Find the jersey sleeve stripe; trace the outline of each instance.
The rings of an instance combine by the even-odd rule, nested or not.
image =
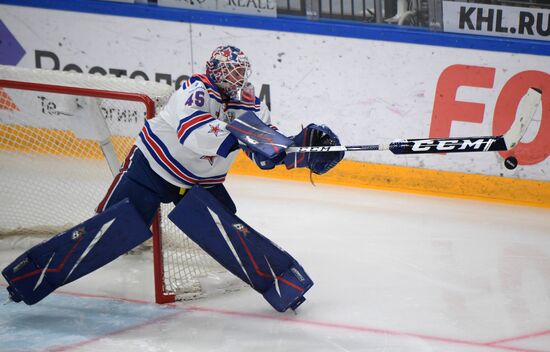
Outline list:
[[[196,129],[201,127],[210,122],[215,121],[215,119],[211,118],[212,119],[207,119],[203,121],[198,122],[188,128],[181,137],[179,142],[183,144],[185,140],[189,135],[191,133]]]
[[[157,163],[170,174],[178,180],[186,185],[201,184],[213,184],[222,183],[225,179],[225,175],[221,175],[210,177],[199,177],[193,174],[186,169],[171,155],[166,147],[154,134],[151,130],[147,122],[146,122],[139,136],[146,147]]]
[[[191,133],[196,129],[210,122],[215,121],[215,119],[211,118],[206,118],[198,120],[197,120],[191,125],[190,125],[185,129],[181,129],[178,133],[179,140],[181,144],[183,144],[185,140],[189,135]]]
[[[179,125],[177,133],[181,143],[184,139],[183,137],[191,131],[189,130],[193,130],[198,127],[197,124],[205,124],[203,123],[214,121],[214,118],[208,113],[200,112],[200,111],[193,114],[188,117],[181,120]]]
[[[189,121],[189,120],[202,115],[209,115],[209,114],[203,111],[197,110],[189,115],[182,118],[181,118],[177,129],[179,130],[182,126],[184,124]]]

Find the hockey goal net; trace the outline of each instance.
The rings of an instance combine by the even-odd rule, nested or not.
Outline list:
[[[2,194],[0,205],[0,238],[54,235],[78,224],[94,215],[94,211],[104,195],[125,156],[132,146],[145,118],[151,118],[164,106],[173,90],[169,85],[151,82],[67,72],[19,68],[0,65],[0,187]],[[173,206],[163,204],[154,224],[152,245],[155,279],[155,295],[157,303],[171,302],[178,299],[189,299],[205,295],[201,283],[210,276],[219,282],[219,276],[228,275],[223,269],[170,222],[166,216]]]

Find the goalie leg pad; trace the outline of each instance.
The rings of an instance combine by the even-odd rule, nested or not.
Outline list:
[[[223,266],[264,296],[267,301],[278,311],[283,312],[289,308],[294,309],[304,301],[304,295],[314,284],[304,270],[292,256],[265,237],[261,235],[232,213],[207,191],[200,187],[196,186],[189,191],[168,216],[182,231]]]
[[[235,214],[237,211],[236,206],[233,201],[223,184],[219,184],[207,189],[208,192],[216,199],[222,204],[223,204],[230,213]]]
[[[39,244],[25,252],[3,270],[2,274],[9,284],[8,291],[12,300],[18,302],[22,300],[29,305],[35,304],[59,287],[75,280],[105,265],[150,238],[152,234],[130,202],[126,199],[88,220]]]

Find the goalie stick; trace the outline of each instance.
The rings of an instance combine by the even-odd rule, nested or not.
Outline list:
[[[505,134],[498,136],[463,137],[451,138],[435,138],[413,139],[396,140],[388,144],[366,145],[340,146],[320,146],[298,147],[290,147],[286,148],[286,153],[326,152],[349,151],[372,151],[389,150],[395,154],[447,153],[458,152],[476,152],[499,151],[511,150],[517,145],[525,133],[537,109],[540,104],[542,91],[534,88],[529,88],[520,105],[518,113],[515,121],[511,127]]]

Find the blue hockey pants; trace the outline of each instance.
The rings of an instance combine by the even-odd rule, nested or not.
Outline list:
[[[186,190],[171,184],[165,180],[153,171],[143,153],[135,146],[134,146],[124,161],[118,174],[116,175],[105,196],[98,206],[95,212],[100,213],[125,198],[128,198],[146,224],[151,224],[154,218],[155,214],[161,203],[173,203],[175,206],[185,195]],[[231,213],[236,213],[236,207],[230,196],[223,185],[219,184],[206,189],[224,205]]]

